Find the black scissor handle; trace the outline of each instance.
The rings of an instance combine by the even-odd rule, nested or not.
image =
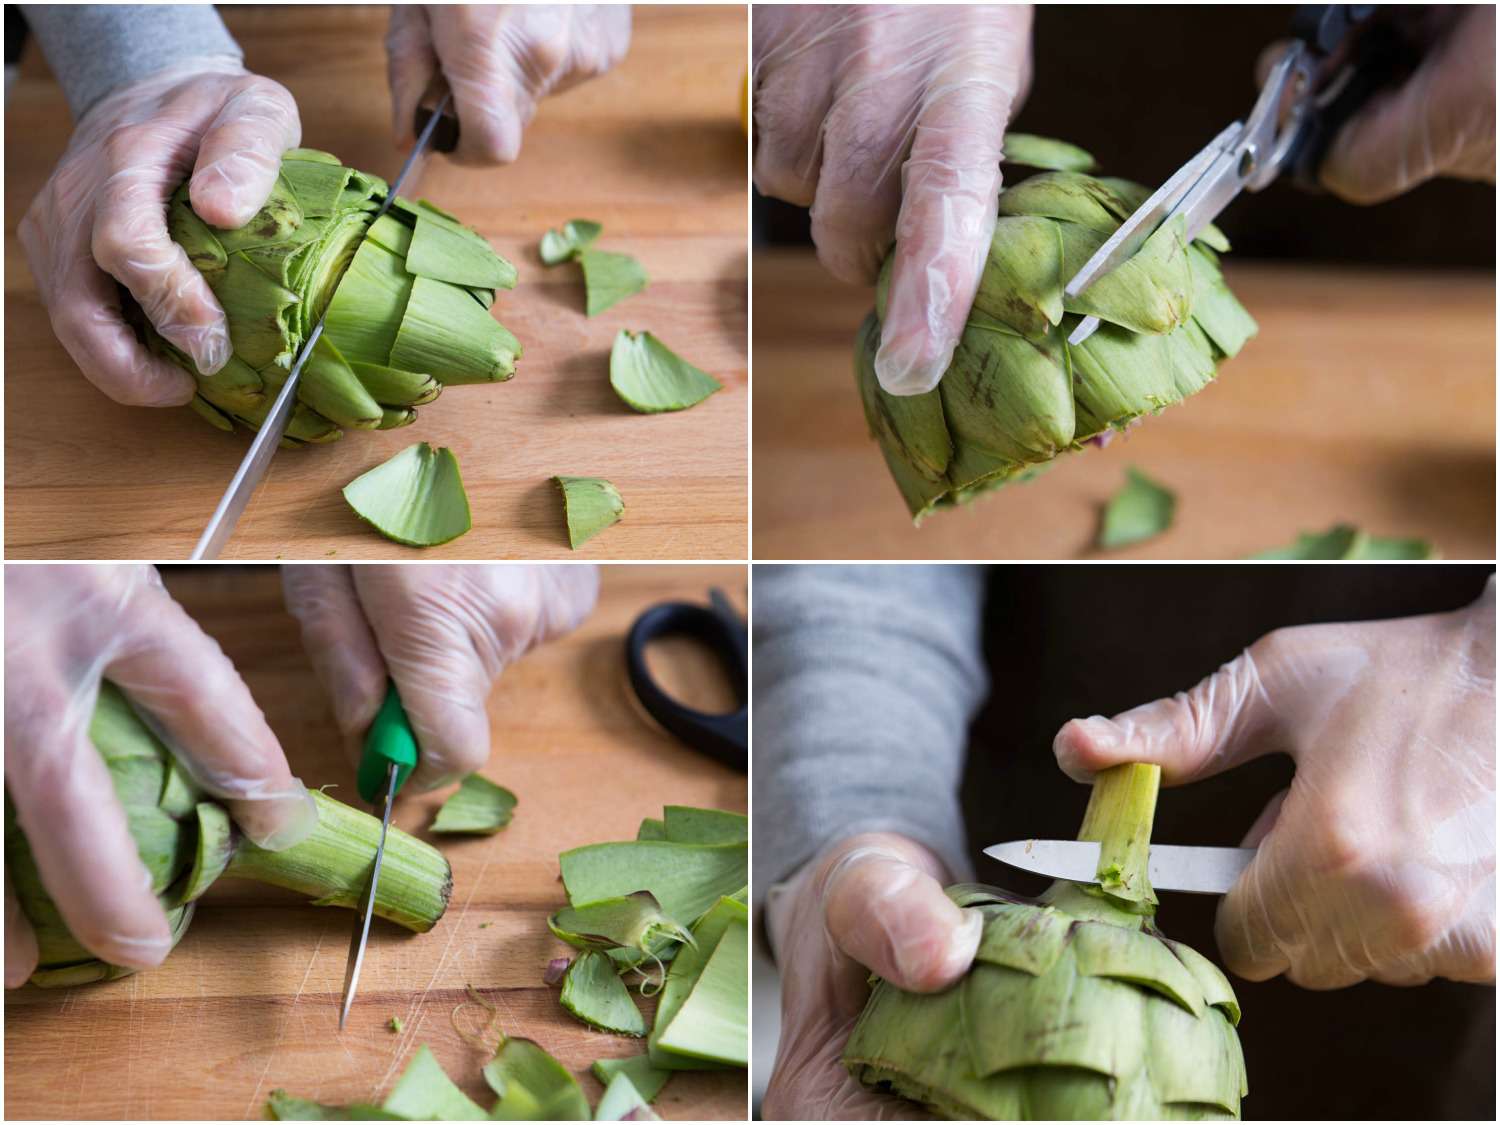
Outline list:
[[[1419,60],[1417,52],[1388,14],[1381,14],[1379,5],[1328,5],[1300,5],[1293,19],[1293,33],[1321,63],[1347,42],[1350,55],[1319,97],[1317,105],[1294,140],[1286,164],[1296,185],[1313,192],[1322,192],[1317,175],[1330,146],[1344,125],[1380,90],[1394,85],[1408,75]]]
[[[713,590],[709,606],[684,602],[661,603],[646,610],[634,621],[626,639],[627,666],[631,685],[648,713],[668,731],[689,746],[740,772],[748,771],[748,639],[746,627],[719,591]],[[706,643],[719,659],[736,692],[737,710],[726,714],[708,714],[682,704],[663,691],[651,675],[645,657],[646,648],[655,639],[674,635],[688,636]]]

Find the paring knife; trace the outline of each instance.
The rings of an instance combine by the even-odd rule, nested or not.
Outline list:
[[[1152,885],[1158,889],[1191,893],[1220,894],[1226,893],[1256,854],[1254,848],[1234,848],[1162,845],[1152,844],[1149,849],[1148,876]],[[984,849],[985,854],[1010,866],[1036,874],[1082,883],[1098,883],[1100,843],[1094,842],[1040,840],[1034,839],[1001,843]]]
[[[419,759],[419,748],[394,683],[390,683],[381,708],[367,733],[357,773],[357,785],[361,797],[375,806],[382,822],[380,838],[373,860],[369,882],[355,922],[347,961],[338,1028],[343,1031],[354,1001],[367,944],[395,796],[407,779]]]
[[[323,332],[325,311],[299,349],[289,374],[192,552],[191,560],[217,559],[255,490],[264,477],[286,431],[294,407],[303,368]],[[441,92],[430,109],[420,103],[415,111],[417,140],[371,221],[371,225],[385,214],[408,179],[421,167],[429,144],[441,151],[452,151],[458,141],[457,123],[448,112],[453,98],[439,78],[424,96],[424,101],[438,88]]]

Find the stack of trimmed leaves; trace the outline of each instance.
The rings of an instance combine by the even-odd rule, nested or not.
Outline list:
[[[548,919],[553,934],[581,951],[562,976],[562,1003],[569,1012],[588,1025],[613,1033],[647,1038],[647,1060],[653,1070],[715,1069],[748,1065],[748,824],[745,816],[720,810],[667,806],[662,818],[642,821],[636,840],[592,845],[572,850],[560,856],[562,878],[570,905]],[[659,996],[651,1029],[627,989],[626,978],[632,978],[642,994]]]

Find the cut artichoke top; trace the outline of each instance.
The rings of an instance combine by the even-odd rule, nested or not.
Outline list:
[[[147,327],[148,346],[193,373],[199,384],[194,409],[226,431],[237,421],[254,428],[263,421],[298,352],[319,317],[327,313],[324,332],[305,365],[287,438],[293,444],[336,440],[344,429],[392,428],[415,420],[414,407],[433,400],[446,385],[509,380],[522,346],[489,312],[497,289],[513,288],[517,271],[478,234],[430,203],[396,198],[387,213],[373,220],[389,189],[381,178],[344,166],[331,154],[309,149],[288,150],[270,197],[248,224],[234,231],[211,227],[192,210],[187,183],[178,188],[168,204],[168,230],[204,276],[226,314],[233,353],[227,365],[212,376],[202,375],[188,357]]]
[[[886,259],[877,289],[876,308],[859,331],[855,370],[869,424],[915,520],[1037,471],[1063,453],[1196,393],[1214,378],[1218,362],[1237,353],[1257,327],[1223,281],[1216,256],[1230,247],[1222,232],[1211,225],[1189,242],[1180,217],[1158,228],[1133,257],[1071,299],[1063,287],[1150,192],[1127,180],[1089,175],[1086,155],[1071,146],[1013,134],[1005,144],[1023,162],[1052,168],[1007,187],[999,196],[997,224],[967,326],[941,384],[931,392],[903,398],[882,391],[873,371],[893,256]],[[1089,314],[1104,324],[1078,347],[1066,340],[1078,321]]]

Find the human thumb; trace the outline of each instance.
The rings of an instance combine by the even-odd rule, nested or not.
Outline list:
[[[963,910],[948,898],[940,885],[941,864],[930,852],[911,841],[889,836],[863,837],[830,867],[822,882],[826,924],[830,938],[841,951],[904,991],[935,992],[950,986],[968,970],[977,949],[983,922],[978,912]]]

